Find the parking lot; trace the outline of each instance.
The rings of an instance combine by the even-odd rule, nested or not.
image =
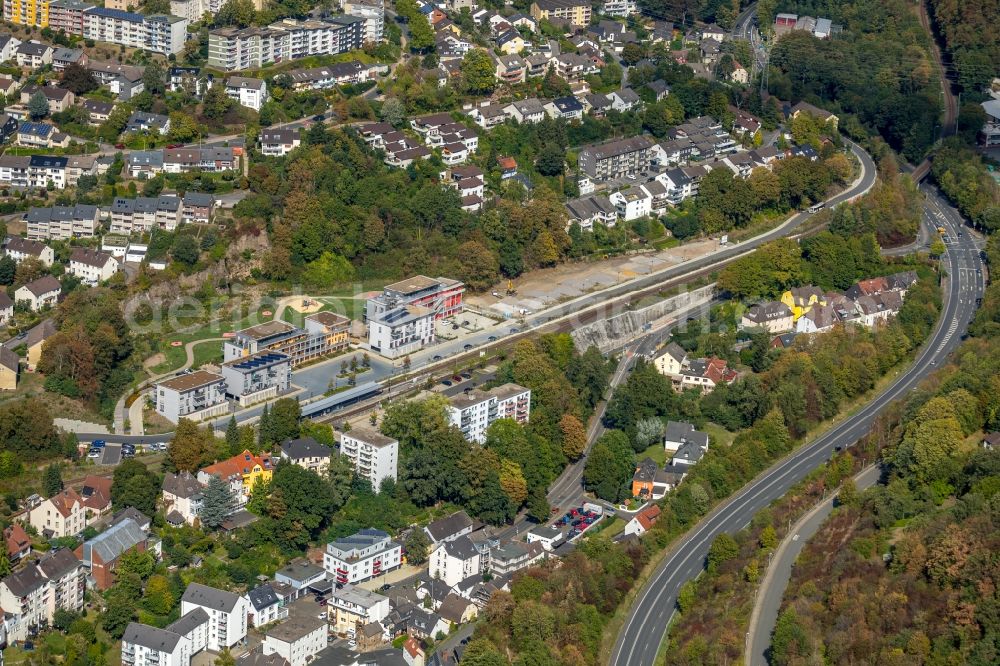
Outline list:
[[[583,507],[577,507],[570,510],[557,520],[554,524],[558,527],[568,527],[570,528],[566,535],[567,541],[574,540],[602,519],[602,513],[595,511],[586,509]]]

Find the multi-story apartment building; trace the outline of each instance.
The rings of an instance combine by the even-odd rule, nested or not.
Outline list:
[[[241,29],[227,27],[210,31],[208,66],[228,72],[260,68],[266,65],[316,55],[334,55],[361,48],[366,34],[366,19],[352,16],[338,16],[323,20],[307,20],[285,19],[263,28],[254,27]]]
[[[87,527],[87,511],[82,497],[74,490],[67,488],[41,502],[28,513],[28,523],[36,529],[38,533],[52,539],[74,536],[82,532]]]
[[[587,0],[536,0],[531,4],[530,11],[531,15],[536,21],[545,20],[553,22],[567,22],[576,27],[584,27],[590,24],[592,12],[591,3]]]
[[[347,347],[350,321],[347,317],[330,312],[317,312],[304,317],[305,328],[299,328],[283,321],[275,320],[235,332],[233,336],[225,341],[223,349],[225,362],[246,357],[264,351],[280,352],[289,356],[293,367],[297,365],[339,352]]]
[[[222,375],[200,370],[172,378],[159,383],[155,386],[155,400],[157,412],[175,424],[182,417],[197,420],[228,413],[229,406],[225,398],[226,383]]]
[[[368,317],[368,343],[371,350],[388,358],[400,358],[417,351],[435,340],[435,319],[434,312],[428,308],[415,305],[402,304],[390,310],[376,312]]]
[[[89,248],[77,247],[71,254],[68,272],[81,280],[84,285],[93,286],[111,278],[120,268],[118,261],[109,253]]]
[[[50,185],[56,189],[64,189],[67,184],[67,165],[69,158],[61,156],[43,155],[13,155],[7,154],[0,157],[0,184],[16,188],[46,188]]]
[[[52,0],[49,6],[49,27],[55,32],[62,31],[70,35],[83,35],[85,22],[84,12],[95,7],[94,3],[83,0]]]
[[[304,666],[313,660],[318,653],[326,648],[328,643],[328,632],[326,620],[304,614],[296,614],[266,630],[263,642],[261,655],[266,659],[272,655],[281,659],[289,666]],[[271,663],[282,663],[275,661]]]
[[[579,152],[578,163],[581,172],[595,180],[602,181],[634,175],[647,170],[653,153],[654,142],[647,136],[638,136],[624,139],[610,141],[599,145],[586,147]]]
[[[421,275],[417,276],[385,286],[382,293],[366,301],[365,317],[369,319],[376,315],[393,310],[402,305],[410,305],[424,307],[431,311],[436,320],[460,314],[463,308],[464,283],[444,277],[432,278]]]
[[[389,597],[345,583],[341,588],[332,591],[327,603],[329,611],[328,617],[333,632],[343,634],[350,630],[355,630],[358,624],[364,625],[385,620],[391,612]]]
[[[83,34],[85,38],[161,53],[167,55],[180,53],[187,38],[188,19],[176,16],[160,15],[144,15],[119,9],[114,9],[103,7],[94,7],[83,12],[84,19]]]
[[[359,425],[341,435],[340,446],[341,454],[352,461],[358,475],[368,480],[374,491],[378,492],[382,481],[386,478],[397,480],[398,441],[382,434],[374,429]]]
[[[9,642],[26,640],[31,632],[52,621],[56,611],[61,609],[73,612],[82,611],[86,584],[86,575],[82,564],[69,549],[59,548],[46,554],[37,561],[0,580],[0,602],[5,612],[6,637]]]
[[[636,0],[605,0],[602,4],[601,13],[606,16],[622,17],[623,18],[630,16],[638,12],[638,5]]]
[[[452,397],[446,409],[451,424],[460,429],[467,440],[482,443],[486,442],[486,432],[490,425],[497,420],[503,418],[513,419],[519,423],[527,423],[530,417],[531,390],[518,385],[509,383],[487,391],[474,390]]]
[[[394,569],[401,565],[402,546],[391,540],[389,534],[380,530],[370,528],[361,530],[353,535],[328,543],[324,558],[324,567],[328,573],[332,574],[337,584],[356,583],[375,577]]]
[[[19,25],[32,26],[43,28],[49,26],[49,18],[50,4],[49,0],[4,0],[3,9],[3,20]]]
[[[242,407],[273,398],[287,391],[290,387],[291,369],[291,358],[282,352],[264,351],[242,358],[236,359],[223,363],[220,370],[225,380],[227,394],[235,398]]]
[[[364,19],[364,43],[381,43],[384,38],[384,19],[385,13],[384,0],[346,0],[343,4],[343,10],[346,15]]]
[[[139,197],[134,199],[116,198],[110,210],[111,219],[110,228],[111,232],[121,234],[146,233],[155,227],[168,231],[173,231],[182,221],[182,202],[178,197],[174,196],[163,195],[158,197]]]
[[[181,612],[182,616],[200,608],[209,616],[207,649],[216,652],[232,647],[246,638],[247,630],[247,620],[249,604],[245,597],[197,583],[190,583],[181,598]]]
[[[468,536],[461,536],[456,539],[439,543],[435,547],[430,556],[429,563],[429,572],[432,578],[441,580],[449,587],[453,587],[469,577],[482,572],[483,568],[482,556]]]

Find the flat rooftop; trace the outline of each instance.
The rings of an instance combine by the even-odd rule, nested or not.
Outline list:
[[[181,375],[159,383],[159,385],[180,392],[190,391],[199,388],[218,382],[223,381],[223,376],[203,370],[199,370],[188,374]]]
[[[237,336],[249,338],[255,340],[260,340],[287,333],[297,330],[295,326],[286,322],[279,320],[274,320],[241,330],[236,333]]]
[[[422,275],[418,275],[386,286],[384,290],[398,292],[404,294],[410,294],[415,293],[440,286],[440,281]]]

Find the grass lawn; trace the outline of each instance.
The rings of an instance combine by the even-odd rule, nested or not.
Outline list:
[[[708,422],[700,429],[704,432],[707,432],[717,446],[724,446],[728,447],[732,442],[735,437],[736,433],[731,432],[716,424]]]
[[[662,467],[666,463],[667,455],[665,449],[661,441],[647,448],[644,452],[640,453],[636,456],[636,460],[640,461],[648,457],[652,458],[657,465]]]

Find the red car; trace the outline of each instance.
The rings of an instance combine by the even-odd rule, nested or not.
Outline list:
[[[125,144],[121,143],[117,144],[116,143],[114,147],[119,150],[125,149]]]
[[[166,147],[169,149],[175,149],[182,148],[184,144],[171,144]]]

